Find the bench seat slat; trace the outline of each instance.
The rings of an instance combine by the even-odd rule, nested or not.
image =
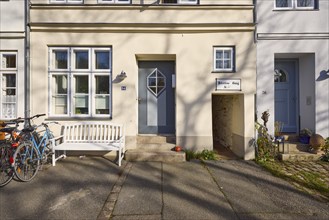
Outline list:
[[[67,143],[63,144],[60,144],[58,145],[53,149],[58,150],[77,151],[95,151],[99,150],[106,151],[118,151],[120,146],[120,143],[113,143],[109,144],[99,143],[91,143],[93,144],[87,143]]]

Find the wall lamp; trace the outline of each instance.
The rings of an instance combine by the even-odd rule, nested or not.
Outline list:
[[[119,83],[123,81],[127,76],[126,72],[122,70],[120,74],[119,73],[113,81],[113,83]]]

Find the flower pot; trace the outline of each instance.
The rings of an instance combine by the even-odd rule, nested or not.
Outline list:
[[[176,152],[179,152],[183,149],[179,146],[176,146],[175,149]]]
[[[310,140],[310,137],[308,136],[300,136],[299,139],[300,143],[305,144],[309,144]]]

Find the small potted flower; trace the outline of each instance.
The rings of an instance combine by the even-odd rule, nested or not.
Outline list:
[[[310,129],[305,128],[301,130],[300,129],[299,140],[302,144],[309,144],[310,140],[310,136],[311,137],[313,133]]]
[[[178,152],[182,151],[182,147],[180,146],[175,146],[175,151]]]

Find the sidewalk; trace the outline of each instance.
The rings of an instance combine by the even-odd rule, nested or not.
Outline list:
[[[142,162],[135,163],[124,162],[122,167],[119,167],[111,161],[98,157],[87,157],[83,158],[70,157],[57,163],[56,167],[49,166],[40,171],[34,180],[28,183],[23,183],[14,181],[0,189],[0,219],[110,219],[161,219],[302,219],[328,219],[329,213],[329,204],[318,200],[311,196],[296,189],[287,182],[273,176],[251,161],[231,160],[211,161],[204,164],[198,161],[178,163]]]
[[[112,197],[112,204],[115,204],[111,217],[115,219],[328,219],[329,213],[329,204],[317,200],[313,197],[296,189],[286,182],[269,174],[253,162],[237,160],[209,161],[204,165],[197,161],[193,162],[170,164],[151,162],[127,164],[126,180],[121,187],[116,201]],[[111,207],[107,207],[108,215],[111,211]]]
[[[100,157],[69,157],[58,162],[55,167],[48,165],[43,167],[43,170],[39,171],[35,178],[30,182],[23,182],[13,181],[4,187],[0,189],[0,220],[15,219],[19,220],[26,219],[36,219],[40,220],[51,219],[56,219],[60,220],[67,219],[96,219],[113,187],[123,170],[111,161],[105,159]]]

